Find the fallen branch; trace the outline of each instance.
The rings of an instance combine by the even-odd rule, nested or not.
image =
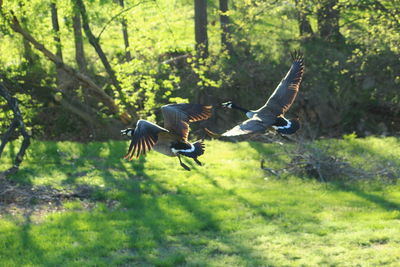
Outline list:
[[[185,55],[180,55],[164,61],[163,60],[162,64],[168,64],[181,60],[187,59],[188,58],[192,56],[189,54],[183,54]]]
[[[263,159],[261,159],[260,164],[260,168],[263,170],[265,170],[276,176],[280,176],[280,173],[278,169],[278,171],[271,168],[266,167],[264,166],[265,162],[265,160]]]
[[[316,179],[322,182],[326,182],[334,180],[338,180],[347,181],[364,179],[381,178],[394,183],[400,176],[400,171],[395,162],[387,161],[383,163],[379,163],[367,170],[362,166],[353,165],[344,157],[338,155],[332,150],[330,146],[326,146],[320,147],[316,145],[300,143],[294,148],[284,148],[284,154],[289,156],[289,160],[282,169],[274,169],[266,167],[266,161],[261,158],[260,165],[261,169],[267,171],[272,174],[279,177],[283,174],[292,174]]]

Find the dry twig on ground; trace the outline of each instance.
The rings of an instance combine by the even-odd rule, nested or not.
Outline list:
[[[317,179],[322,182],[333,180],[342,180],[346,181],[376,178],[383,178],[390,181],[400,177],[400,171],[396,164],[391,162],[379,163],[375,163],[368,170],[363,166],[352,165],[345,157],[340,156],[328,145],[320,146],[310,143],[306,143],[300,142],[294,149],[285,147],[285,154],[289,155],[289,162],[286,163],[286,166],[280,169],[274,169],[266,167],[266,163],[264,159],[261,160],[261,168],[276,176],[280,176],[285,173],[288,173]]]

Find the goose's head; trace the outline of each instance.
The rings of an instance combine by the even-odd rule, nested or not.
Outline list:
[[[133,136],[134,130],[134,128],[126,128],[128,129],[121,130],[121,135],[126,135],[130,137]]]
[[[222,103],[221,106],[225,108],[233,108],[233,106],[235,106],[233,102],[231,101],[227,101],[229,102]]]

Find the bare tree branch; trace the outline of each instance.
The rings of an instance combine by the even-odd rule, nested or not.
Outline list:
[[[155,0],[151,0],[147,1],[143,1],[129,7],[121,11],[115,15],[105,24],[100,32],[96,38],[96,39],[100,39],[100,38],[102,34],[112,21],[113,21],[119,17],[119,16],[135,7],[136,7],[142,4],[150,2],[155,2]]]
[[[30,136],[26,130],[25,125],[23,121],[21,113],[18,106],[18,102],[16,98],[12,97],[4,85],[0,82],[0,96],[6,99],[8,105],[12,110],[14,114],[14,117],[12,122],[8,129],[1,139],[0,150],[0,158],[3,151],[11,135],[17,127],[19,128],[21,133],[23,137],[23,141],[21,145],[20,149],[14,161],[14,165],[6,171],[1,174],[6,177],[17,172],[22,161],[26,151],[30,144]]]

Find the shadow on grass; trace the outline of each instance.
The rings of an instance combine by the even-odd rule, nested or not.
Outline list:
[[[393,161],[398,166],[396,167],[400,168],[400,158],[393,156],[395,153],[395,151],[399,151],[400,147],[400,138],[389,137],[385,139],[385,148],[375,143],[376,142],[384,142],[378,138],[374,143],[373,141],[367,142],[363,142],[363,139],[356,139],[345,142],[348,149],[356,154],[369,154],[377,156],[373,160],[378,160],[380,163],[383,162]]]
[[[31,217],[33,210],[29,210],[27,214],[24,215],[25,220],[20,228],[20,239],[24,250],[28,250],[34,253],[36,259],[37,257],[38,261],[42,261],[45,262],[45,259],[44,252],[41,248],[37,246],[34,240],[32,240],[30,233],[32,224]]]
[[[242,266],[274,265],[258,254],[251,245],[233,235],[223,224],[215,214],[215,209],[222,209],[197,197],[189,191],[171,189],[145,168],[146,158],[142,157],[128,165],[122,159],[126,148],[125,144],[117,142],[99,144],[89,144],[82,147],[77,158],[57,152],[58,146],[50,143],[48,148],[44,147],[42,151],[58,155],[58,159],[46,159],[54,162],[55,172],[67,172],[72,173],[61,181],[61,185],[74,185],[83,183],[78,174],[93,169],[104,182],[104,189],[99,189],[94,199],[119,201],[119,206],[109,207],[100,201],[95,208],[89,210],[79,207],[62,214],[54,215],[42,225],[32,224],[31,214],[26,214],[26,221],[18,230],[24,245],[19,249],[28,255],[32,255],[31,262],[21,261],[22,265],[27,263],[51,266],[62,265],[66,259],[73,259],[73,264],[92,265],[151,265],[178,266],[193,262],[193,258],[197,259],[198,265],[207,265],[209,258],[234,256]],[[240,203],[267,224],[273,224],[285,231],[306,231],[302,224],[319,225],[319,219],[312,214],[304,214],[293,209],[294,214],[288,214],[282,211],[265,210],[241,194],[232,189],[227,189],[201,167],[196,165],[190,160],[185,160],[192,169],[192,173],[199,173],[201,179],[212,185],[217,192]],[[349,191],[386,209],[398,209],[398,205],[381,197],[368,192],[355,185],[351,188],[337,188],[343,191]],[[270,157],[274,150],[255,143],[251,146],[257,150],[259,155]],[[214,242],[222,243],[227,249],[221,250],[208,245]],[[34,183],[29,179],[36,179],[35,175],[30,174],[25,178],[28,183]],[[110,151],[106,156],[102,155],[100,148]],[[300,222],[292,221],[298,217],[302,217]],[[54,242],[50,247],[43,244]],[[278,208],[279,204],[270,203]],[[181,168],[177,163],[176,168]]]
[[[330,182],[334,189],[335,190],[350,192],[355,195],[376,205],[386,210],[391,211],[396,210],[400,211],[400,203],[398,203],[388,200],[383,197],[373,193],[363,190],[361,186],[356,184],[340,183],[334,182]]]
[[[218,181],[204,172],[199,171],[206,180],[220,190],[222,193],[233,197],[240,203],[244,206],[250,208],[252,212],[262,218],[268,224],[272,223],[286,229],[287,230],[291,230],[287,228],[289,219],[286,218],[291,217],[301,217],[303,221],[299,222],[292,222],[297,224],[296,229],[301,231],[301,224],[306,223],[304,224],[310,223],[314,224],[318,224],[319,220],[316,216],[301,214],[300,209],[296,212],[292,210],[290,215],[282,211],[276,211],[274,210],[266,211],[265,208],[252,203],[251,201],[244,197],[239,194],[232,189],[226,189],[218,183]],[[298,214],[299,216],[294,215]]]
[[[30,263],[51,266],[64,264],[65,259],[74,259],[73,262],[89,265],[120,264],[142,264],[174,266],[183,265],[195,254],[209,243],[217,240],[230,248],[226,255],[230,256],[233,254],[243,262],[251,261],[250,265],[266,264],[265,260],[258,259],[249,246],[239,243],[237,239],[231,238],[229,232],[223,231],[219,220],[215,218],[212,206],[206,205],[200,200],[187,193],[174,191],[157,181],[157,177],[149,175],[145,168],[146,158],[142,157],[132,163],[132,168],[126,168],[122,158],[127,147],[119,141],[100,144],[109,152],[105,161],[99,149],[95,149],[96,144],[88,144],[82,147],[78,157],[66,154],[62,150],[56,143],[47,143],[40,149],[46,156],[44,160],[52,164],[52,171],[59,173],[70,173],[61,181],[61,185],[75,185],[84,183],[77,179],[83,176],[93,168],[104,182],[104,190],[97,193],[94,199],[119,201],[120,206],[110,208],[100,202],[90,211],[79,206],[61,214],[50,215],[51,219],[43,225],[36,226],[32,221],[32,213],[26,213],[23,225],[19,230],[23,244],[22,251],[34,256],[26,262],[21,259],[21,264]],[[31,179],[39,179],[41,170],[33,172],[25,172],[23,180],[25,184],[35,184]],[[214,250],[207,256],[212,257],[223,256],[225,252]],[[185,160],[196,173],[200,167],[194,164],[192,160]],[[174,215],[174,210],[169,209],[176,209],[185,215]],[[225,194],[225,192],[214,180],[214,185]],[[200,264],[206,264],[208,259],[200,259]],[[192,239],[201,236],[201,243]],[[43,244],[49,242],[54,244],[49,247]]]

